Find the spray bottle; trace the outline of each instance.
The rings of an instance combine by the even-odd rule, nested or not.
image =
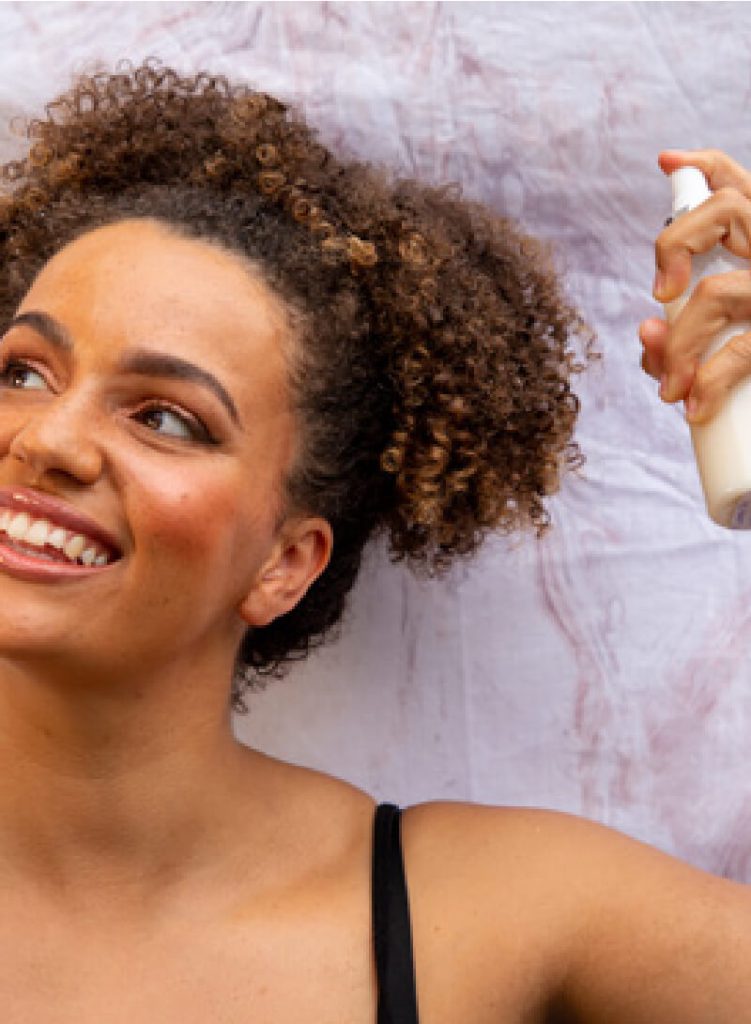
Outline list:
[[[751,529],[751,377],[739,381],[728,393],[722,405],[711,419],[703,423],[690,425],[691,436],[709,517],[718,524],[731,529]],[[708,252],[692,257],[692,274],[690,284],[680,297],[665,305],[666,318],[671,323],[684,307],[698,281],[704,277],[750,267],[748,261],[733,254],[720,245]],[[706,178],[700,169],[685,167],[670,174],[673,193],[673,219],[697,207],[712,195]],[[732,337],[751,330],[751,323],[736,323],[718,333],[700,360],[705,362]]]

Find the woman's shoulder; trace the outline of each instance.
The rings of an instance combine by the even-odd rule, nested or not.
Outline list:
[[[626,873],[636,872],[646,887],[667,874],[688,884],[722,888],[733,884],[695,868],[658,849],[614,829],[567,812],[522,807],[498,806],[449,801],[431,801],[407,807],[402,814],[403,845],[408,868],[427,885],[432,879],[444,886],[453,879],[474,884],[508,876],[522,892],[532,886],[539,892],[548,889],[560,892],[562,881],[566,884],[558,900],[582,906],[583,890],[590,893],[598,886],[606,887]],[[500,894],[508,906],[509,893]],[[486,899],[493,900],[493,891],[486,892]]]
[[[345,868],[345,862],[352,870],[363,872],[369,860],[376,801],[362,789],[323,771],[298,765],[248,748],[245,753],[248,759],[247,788],[255,794],[262,793],[263,803],[277,852],[275,861],[296,864],[304,871],[340,874]]]
[[[565,812],[527,808],[493,806],[436,800],[405,809],[402,824],[403,850],[410,891],[418,907],[429,914],[435,897],[453,900],[452,911],[458,920],[470,914],[480,929],[485,921],[491,933],[499,920],[507,924],[511,915],[521,926],[561,939],[569,950],[575,949],[587,925],[593,939],[605,920],[651,919],[656,902],[682,901],[685,906],[698,907],[702,900],[751,908],[751,889],[712,875],[611,828]]]
[[[566,813],[522,808],[507,808],[440,801],[412,806],[403,814],[403,846],[415,945],[418,994],[434,1008],[450,997],[443,973],[467,978],[467,993],[479,991],[490,1006],[515,1000],[520,1019],[544,1019],[553,1007],[577,1008],[577,1019],[639,1022],[675,1018],[670,1008],[681,1007],[684,1021],[735,1020],[731,1013],[751,994],[751,982],[743,980],[751,953],[751,889],[710,875],[612,829]],[[715,998],[727,1005],[727,1016],[701,1016],[706,1000]]]
[[[409,895],[419,1003],[425,1020],[455,998],[472,1009],[472,1020],[546,1020],[566,977],[568,952],[576,925],[574,881],[566,847],[577,842],[578,819],[552,812],[443,801],[411,805],[402,814],[402,844]],[[459,989],[454,995],[450,978]]]
[[[751,990],[747,967],[751,959],[751,889],[708,874],[609,828],[563,812],[433,800],[407,807],[402,811],[401,830],[421,1020],[492,1020],[549,1020],[553,1008],[575,1009],[577,1019],[640,1024],[660,1019],[717,1024],[744,1019]],[[346,935],[367,935],[374,812],[378,802],[362,790],[327,774],[279,762],[269,762],[267,802],[286,817],[285,847],[273,846],[283,880],[298,879],[294,892],[319,893],[329,921],[337,905]],[[707,999],[724,1008],[719,1016],[706,1016]]]
[[[373,815],[377,804],[373,797],[357,786],[322,770],[297,764],[247,747],[244,752],[249,761],[247,778],[257,788],[259,784],[269,793],[284,799],[283,806],[290,809],[295,815],[303,813],[328,819],[332,826],[345,822],[353,815],[357,817]]]

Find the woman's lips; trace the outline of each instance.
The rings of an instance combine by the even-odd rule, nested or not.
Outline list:
[[[50,582],[77,579],[105,572],[117,562],[111,562],[102,566],[89,566],[79,565],[69,561],[54,560],[23,553],[8,536],[0,532],[0,571],[22,580],[34,582]]]
[[[44,519],[73,533],[80,534],[97,542],[110,554],[110,561],[116,560],[122,553],[117,539],[108,531],[74,507],[47,494],[26,487],[0,487],[0,510],[5,509],[20,513],[24,512],[34,519]],[[4,536],[0,534],[0,541]]]

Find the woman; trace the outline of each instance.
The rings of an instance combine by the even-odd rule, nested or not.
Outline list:
[[[32,126],[29,158],[6,167],[7,192],[0,216],[6,325],[0,348],[0,653],[0,867],[3,883],[0,976],[4,1022],[64,1021],[407,1022],[429,1024],[562,1020],[696,1023],[751,1020],[751,898],[744,887],[713,878],[598,826],[561,814],[436,803],[395,811],[339,780],[268,758],[235,742],[229,717],[250,682],[283,669],[333,633],[368,537],[385,530],[394,556],[433,573],[473,551],[488,530],[547,525],[542,498],[556,489],[561,468],[581,460],[570,439],[578,405],[569,385],[577,336],[595,357],[578,316],[563,302],[539,247],[479,207],[335,158],[275,99],[213,79],[146,66],[82,79]],[[660,334],[646,369],[680,366],[680,350]]]

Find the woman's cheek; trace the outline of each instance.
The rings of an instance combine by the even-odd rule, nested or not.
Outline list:
[[[264,550],[273,535],[274,518],[267,501],[254,506],[246,486],[240,487],[231,479],[202,478],[198,475],[192,482],[161,479],[154,480],[145,491],[149,498],[141,507],[140,526],[133,525],[135,533],[141,532],[149,551],[163,564],[172,560],[177,574],[216,571],[229,574],[241,567],[238,563],[254,559],[254,552]]]

